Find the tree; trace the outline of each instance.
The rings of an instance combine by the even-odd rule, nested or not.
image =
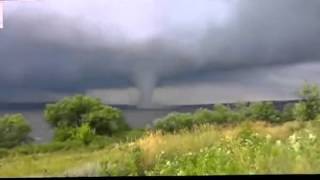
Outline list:
[[[276,122],[280,120],[280,112],[275,108],[273,103],[271,102],[257,102],[249,105],[248,109],[249,113],[249,117],[254,120],[261,120],[265,121]]]
[[[46,108],[44,113],[46,118],[50,124],[56,127],[55,132],[55,140],[60,141],[65,141],[71,139],[75,136],[71,135],[75,132],[84,132],[89,126],[91,134],[104,135],[111,135],[115,132],[129,129],[129,127],[124,120],[123,116],[120,110],[103,104],[100,99],[90,97],[82,95],[76,95],[74,96],[65,98],[58,102],[54,104],[49,104]]]
[[[125,122],[121,112],[118,109],[107,106],[102,109],[96,111],[90,112],[83,116],[83,120],[86,124],[87,122],[91,128],[95,130],[96,134],[103,135],[107,134],[108,135],[112,135],[113,132],[122,131],[122,130],[126,130],[129,128],[127,124]]]
[[[67,97],[58,102],[54,104],[48,104],[46,107],[44,114],[49,123],[55,127],[64,126],[73,127],[77,127],[81,126],[83,118],[84,115],[91,112],[103,109],[104,105],[99,99],[81,95],[76,95],[72,97]]]
[[[31,138],[27,135],[31,132],[31,128],[23,116],[24,115],[18,114],[15,114],[11,115],[6,115],[0,118],[0,147],[5,148],[11,148],[18,145],[29,141],[30,139]]]
[[[318,85],[305,83],[299,92],[299,96],[303,99],[300,102],[295,104],[294,110],[294,114],[297,119],[302,120],[314,120],[320,112],[320,93]]]

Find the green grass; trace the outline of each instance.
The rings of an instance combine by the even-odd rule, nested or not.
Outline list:
[[[0,177],[59,176],[125,176],[148,175],[204,175],[227,174],[271,174],[288,173],[292,174],[299,173],[320,173],[320,121],[303,122],[293,121],[278,125],[274,125],[264,122],[243,122],[239,124],[227,125],[204,125],[176,133],[146,132],[129,132],[118,136],[118,142],[114,142],[100,149],[84,148],[80,151],[76,149],[62,150],[52,152],[28,154],[10,153],[0,160]]]

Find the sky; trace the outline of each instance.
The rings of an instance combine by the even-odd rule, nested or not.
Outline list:
[[[39,102],[56,100],[64,96],[81,93],[99,97],[109,104],[137,104],[148,107],[157,104],[165,105],[172,104],[192,104],[260,100],[283,100],[296,98],[297,89],[306,81],[320,84],[320,0],[263,0],[257,1],[247,0],[96,0],[29,0],[4,2],[4,29],[0,29],[0,102]]]

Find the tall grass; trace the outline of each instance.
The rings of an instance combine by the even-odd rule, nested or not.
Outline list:
[[[0,162],[0,176],[18,176],[22,177],[27,176],[126,176],[149,175],[203,175],[226,174],[257,174],[300,173],[315,173],[320,171],[320,121],[300,122],[296,121],[283,123],[282,126],[264,122],[249,122],[241,123],[236,125],[205,125],[197,126],[190,130],[183,130],[175,133],[165,134],[161,132],[150,132],[135,140],[130,142],[114,143],[102,149],[94,151],[85,151],[81,152],[73,151],[62,151],[52,153],[23,155],[19,154],[1,159]]]

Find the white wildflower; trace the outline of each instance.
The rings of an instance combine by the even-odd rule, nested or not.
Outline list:
[[[266,137],[267,140],[270,140],[271,139],[271,135],[269,134],[267,134]]]
[[[313,141],[316,139],[316,136],[311,133],[309,135],[309,139]]]
[[[276,143],[276,145],[280,146],[282,144],[281,141],[282,140],[277,140]]]
[[[172,162],[168,161],[167,160],[166,165],[170,166],[172,164],[170,163]]]
[[[135,145],[135,144],[136,143],[132,142],[127,145],[130,147],[131,147]]]
[[[183,170],[180,170],[177,175],[179,176],[183,176],[185,174]]]
[[[296,139],[296,134],[295,133],[289,137],[289,141],[292,145],[293,144],[295,143],[297,138]]]
[[[296,152],[299,151],[300,147],[300,144],[301,143],[297,142],[292,145],[292,146],[295,152],[296,150]]]

